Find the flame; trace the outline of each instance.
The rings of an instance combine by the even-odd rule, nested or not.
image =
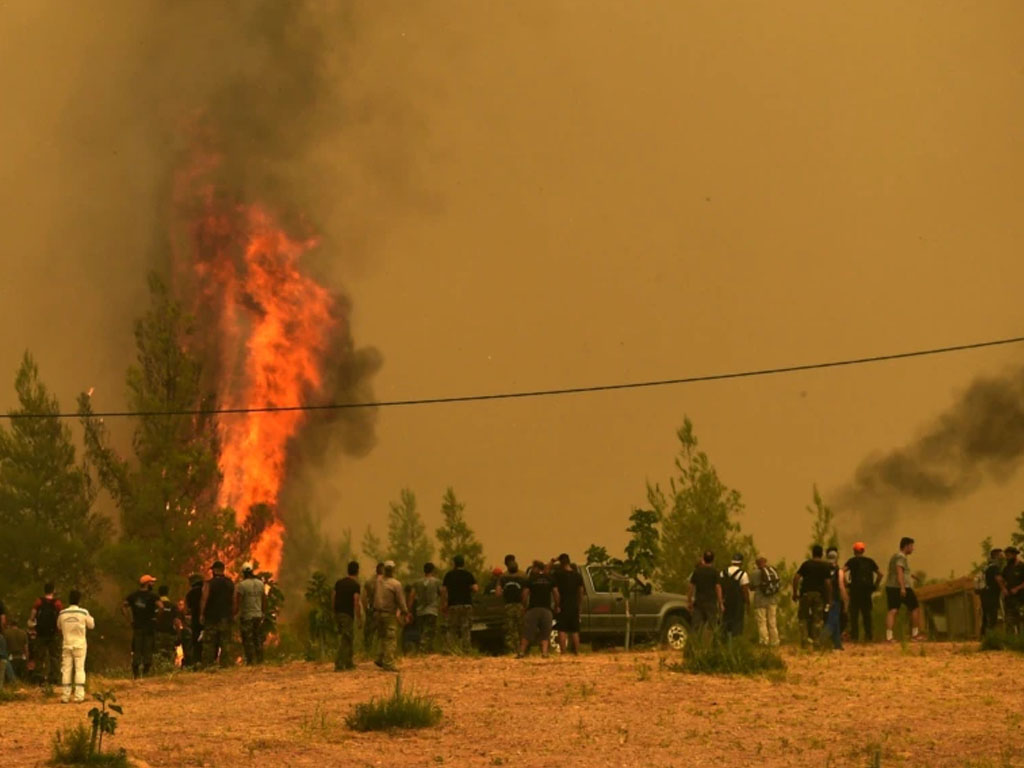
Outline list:
[[[217,396],[221,409],[289,408],[304,403],[321,386],[321,372],[335,320],[333,295],[302,270],[302,257],[317,245],[316,237],[297,238],[289,234],[265,205],[224,201],[224,194],[212,184],[200,184],[190,198],[197,201],[190,262],[198,294],[197,303],[214,315],[211,332],[217,334],[212,347],[218,350]],[[262,569],[278,573],[285,529],[278,503],[285,476],[288,446],[307,416],[300,410],[223,414],[219,420],[221,484],[217,503],[234,510],[238,524],[245,522],[253,505],[264,504],[271,507],[273,518],[250,553]],[[195,186],[217,162],[208,160],[181,176],[178,182]]]

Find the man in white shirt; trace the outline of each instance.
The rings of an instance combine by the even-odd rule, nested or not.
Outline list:
[[[62,663],[61,667],[63,688],[61,702],[66,704],[71,700],[72,690],[72,676],[74,680],[74,699],[76,703],[83,702],[85,698],[85,684],[86,680],[85,665],[87,647],[86,636],[87,631],[95,628],[95,621],[86,609],[79,606],[81,596],[79,590],[72,590],[69,596],[69,605],[58,614],[58,629],[62,637]]]

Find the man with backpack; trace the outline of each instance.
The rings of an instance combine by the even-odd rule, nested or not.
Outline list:
[[[723,629],[726,637],[740,637],[743,633],[745,613],[750,601],[750,581],[748,575],[742,566],[743,559],[742,555],[737,553],[733,556],[731,564],[720,574],[724,602]]]
[[[35,629],[36,638],[33,650],[35,656],[36,672],[42,677],[42,681],[51,685],[56,685],[60,682],[61,642],[58,630],[58,617],[63,608],[62,604],[55,596],[54,583],[45,583],[44,588],[44,595],[36,600],[30,613],[29,626]]]
[[[859,629],[862,618],[864,630],[864,642],[869,643],[873,642],[872,613],[872,595],[880,586],[883,576],[876,561],[865,555],[866,545],[862,542],[856,542],[853,548],[854,556],[846,561],[843,568],[843,577],[848,587],[850,626],[850,639],[854,642],[858,642]]]
[[[777,613],[778,595],[781,590],[781,579],[776,569],[769,565],[767,559],[763,556],[759,556],[756,561],[757,568],[750,575],[750,588],[753,592],[753,604],[755,617],[758,629],[759,644],[763,646],[779,647],[780,641],[777,624]]]
[[[522,599],[523,591],[526,587],[527,583],[526,579],[520,574],[518,565],[514,558],[510,559],[506,557],[506,572],[500,577],[497,592],[503,599],[505,640],[506,652],[518,654],[522,637],[525,609]]]

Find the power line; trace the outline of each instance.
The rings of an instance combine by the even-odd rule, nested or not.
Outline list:
[[[145,416],[184,416],[292,412],[304,412],[444,404],[559,396],[741,379],[851,366],[938,355],[1015,344],[1024,342],[1024,336],[897,353],[839,360],[667,379],[550,389],[382,401],[279,406],[150,411],[107,411],[90,414],[96,418],[111,418]],[[79,413],[66,413],[54,414],[16,413],[3,414],[7,419],[38,418],[79,418]]]

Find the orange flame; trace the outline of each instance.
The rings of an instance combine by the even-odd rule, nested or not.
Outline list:
[[[315,238],[297,239],[292,237],[261,204],[226,204],[213,185],[202,181],[218,165],[217,157],[206,157],[179,176],[179,194],[199,203],[194,215],[194,250],[189,259],[197,285],[197,304],[216,314],[210,330],[218,335],[213,346],[219,350],[218,399],[221,408],[236,409],[299,406],[321,386],[321,371],[335,320],[333,295],[300,268],[303,255],[318,244]],[[220,468],[223,476],[217,503],[235,510],[237,523],[245,522],[253,505],[266,504],[274,517],[250,553],[264,570],[279,572],[285,530],[278,503],[285,476],[288,446],[306,417],[302,410],[229,414],[220,416]]]

